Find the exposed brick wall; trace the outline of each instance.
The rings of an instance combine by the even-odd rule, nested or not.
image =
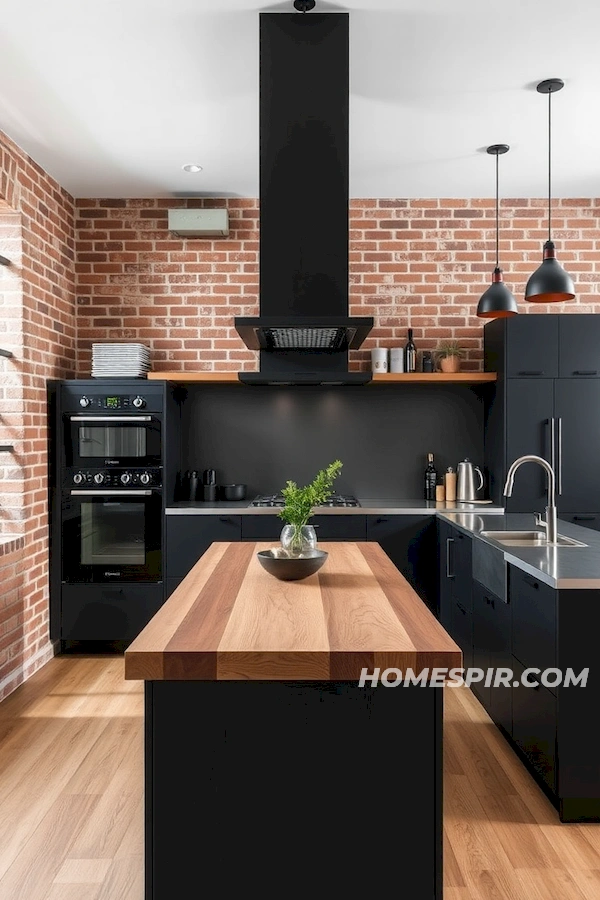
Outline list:
[[[232,371],[257,368],[256,354],[246,350],[233,328],[233,316],[258,313],[258,201],[250,199],[218,200],[77,200],[78,367],[81,375],[90,374],[90,344],[95,340],[140,340],[152,347],[154,368]],[[490,283],[495,260],[495,200],[406,200],[364,199],[351,202],[350,261],[350,314],[375,316],[376,326],[361,350],[351,353],[352,368],[369,368],[371,346],[402,346],[410,322],[419,350],[434,349],[440,338],[457,337],[468,352],[464,369],[481,369],[483,323],[475,314],[478,298]],[[527,279],[540,263],[548,227],[545,200],[508,199],[501,201],[500,254],[506,280],[518,300],[521,313],[600,311],[600,295],[597,284],[600,267],[600,200],[554,200],[553,234],[561,261],[576,280],[577,298],[574,303],[555,306],[526,304],[522,299]],[[167,231],[167,208],[221,206],[229,208],[231,232],[227,239],[180,239]]]
[[[0,632],[3,636],[0,657],[0,696],[7,694],[52,655],[48,634],[48,557],[46,380],[75,376],[74,204],[72,199],[60,186],[1,132],[0,137],[0,219],[11,232],[9,254],[13,264],[4,273],[0,289],[4,306],[0,306],[0,345],[13,351],[14,359],[2,361],[2,383],[5,389],[0,396],[0,421],[3,435],[15,448],[8,464],[3,458],[4,489],[19,493],[19,501],[12,506],[2,505],[2,530],[21,531],[25,536],[25,545],[15,573],[8,579],[4,570],[0,573],[3,583],[0,607]]]

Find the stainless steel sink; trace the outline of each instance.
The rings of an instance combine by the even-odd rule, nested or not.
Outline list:
[[[556,542],[550,543],[546,540],[546,534],[542,531],[510,531],[481,531],[480,536],[486,537],[506,546],[521,547],[587,547],[587,544],[559,534],[557,538]]]

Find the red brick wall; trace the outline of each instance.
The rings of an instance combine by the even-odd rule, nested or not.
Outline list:
[[[0,345],[13,351],[14,359],[2,361],[1,370],[3,390],[0,394],[0,412],[4,438],[16,448],[7,461],[3,453],[2,484],[0,502],[3,513],[0,530],[24,533],[26,541],[19,563],[9,580],[1,573],[5,588],[0,599],[0,698],[10,692],[53,654],[48,635],[48,551],[46,385],[47,379],[75,376],[74,200],[60,186],[4,135],[0,133],[0,223],[0,242],[4,228],[12,265],[4,273],[0,289],[3,299],[0,308]],[[6,494],[17,493],[20,501],[7,506]]]
[[[247,351],[233,329],[233,316],[258,313],[258,201],[250,199],[216,200],[84,200],[77,200],[78,369],[82,376],[90,373],[90,344],[95,340],[139,340],[152,346],[154,368],[232,371],[257,368],[256,354]],[[490,283],[495,260],[495,209],[493,200],[377,200],[352,200],[350,243],[350,313],[375,316],[376,326],[362,349],[351,354],[352,368],[369,368],[371,347],[403,345],[410,321],[419,350],[434,349],[440,338],[457,337],[468,352],[464,368],[481,369],[482,323],[475,315],[478,298]],[[577,199],[554,201],[553,234],[561,261],[576,280],[577,301],[557,307],[530,305],[521,300],[527,279],[540,263],[547,225],[545,200],[508,199],[501,202],[501,259],[506,281],[518,300],[521,313],[600,311],[597,283],[600,270],[600,200]],[[226,239],[180,239],[167,231],[167,208],[185,206],[227,206],[230,214],[230,236]]]

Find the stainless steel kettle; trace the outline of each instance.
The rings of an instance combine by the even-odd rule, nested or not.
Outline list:
[[[483,488],[484,484],[484,479],[483,474],[479,467],[475,466],[467,459],[459,463],[457,469],[457,488],[456,497],[457,501],[473,501],[477,499],[477,492]],[[479,484],[475,488],[475,472],[479,477]]]

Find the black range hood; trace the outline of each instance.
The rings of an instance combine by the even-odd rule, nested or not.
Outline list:
[[[373,318],[348,316],[349,89],[349,14],[261,13],[260,18],[260,316],[235,318],[234,326],[248,348],[260,351],[260,372],[239,372],[240,380],[248,384],[366,384],[372,379],[371,372],[348,372],[348,349],[357,349],[373,326]]]

